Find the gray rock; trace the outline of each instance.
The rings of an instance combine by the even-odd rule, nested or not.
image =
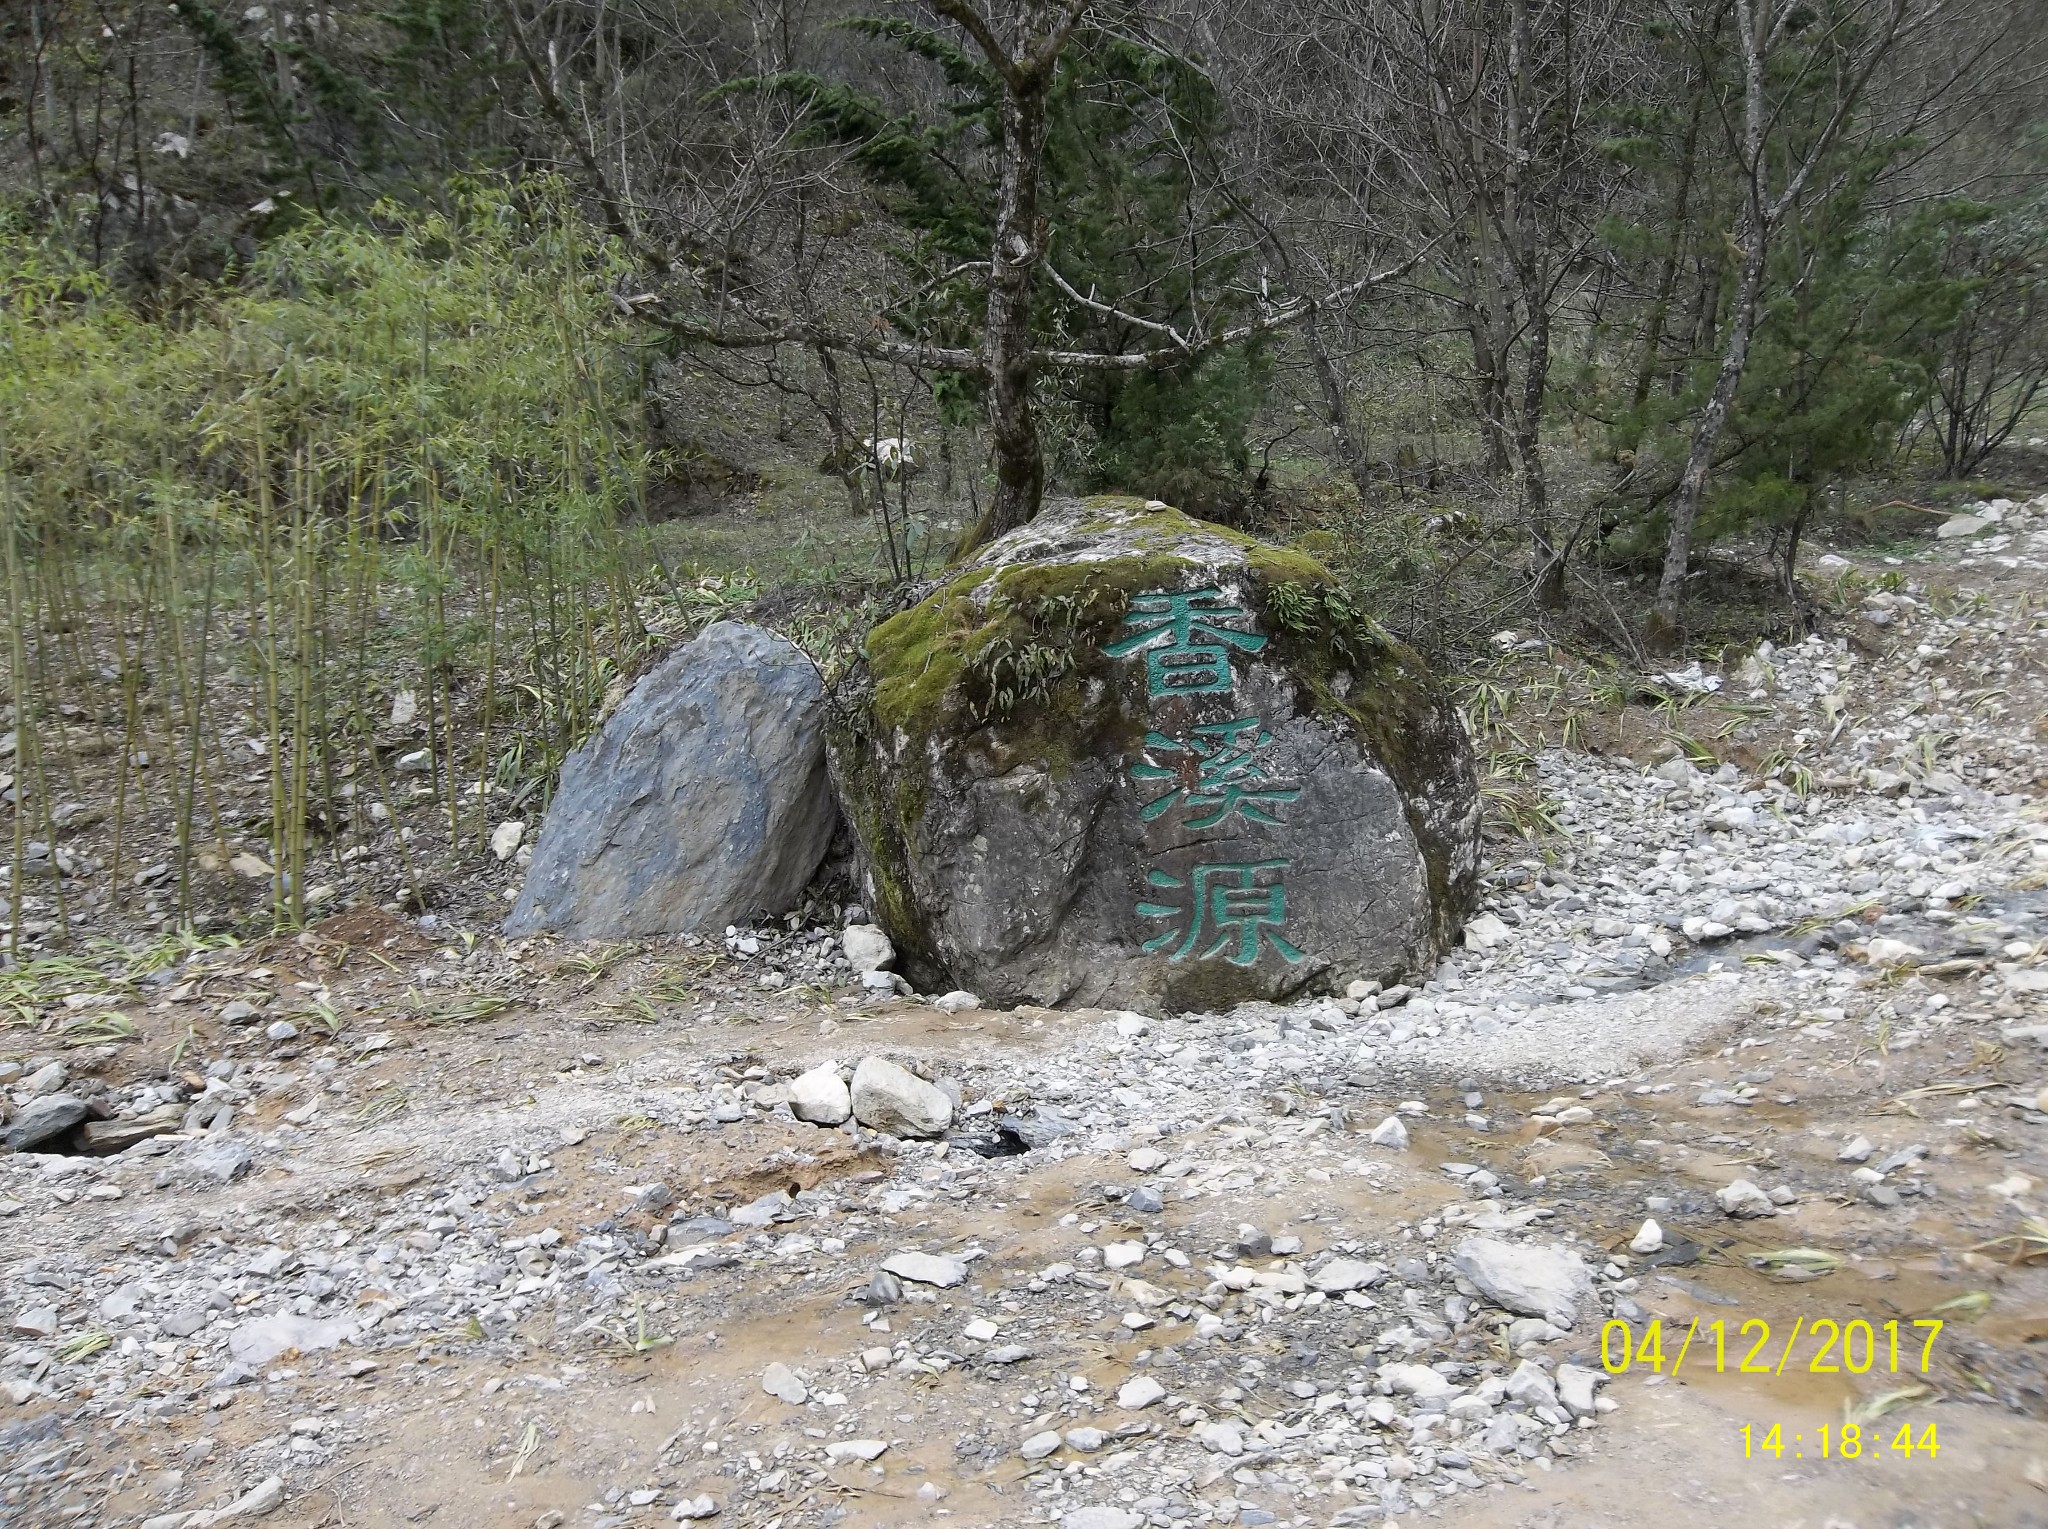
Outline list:
[[[1774,1215],[1777,1208],[1771,1197],[1753,1183],[1745,1179],[1738,1179],[1714,1193],[1717,1203],[1726,1215],[1737,1218],[1756,1218]]]
[[[1595,1414],[1595,1389],[1604,1378],[1604,1373],[1581,1366],[1567,1363],[1559,1366],[1555,1377],[1557,1393],[1564,1406],[1576,1417],[1587,1417]]]
[[[1573,1327],[1580,1302],[1592,1293],[1592,1278],[1579,1254],[1560,1244],[1516,1244],[1477,1236],[1463,1241],[1452,1254],[1451,1266],[1493,1304],[1522,1315],[1539,1316],[1560,1327]]]
[[[880,1057],[867,1057],[857,1066],[851,1086],[851,1106],[853,1115],[862,1125],[900,1137],[928,1137],[942,1134],[952,1122],[953,1104],[943,1091],[901,1067]]]
[[[601,731],[570,754],[540,833],[530,870],[506,927],[513,936],[550,931],[574,937],[630,937],[710,929],[786,911],[808,883],[828,848],[836,816],[824,768],[822,683],[812,662],[785,640],[751,625],[719,621],[643,676]]]
[[[1041,1107],[1027,1115],[1004,1113],[995,1118],[1001,1129],[1014,1135],[1032,1150],[1040,1149],[1079,1130],[1079,1125],[1054,1111]]]
[[[925,991],[956,984],[996,1003],[1091,1004],[1161,1013],[1327,989],[1355,974],[1431,968],[1452,940],[1476,882],[1480,811],[1471,748],[1453,707],[1416,655],[1340,605],[1332,578],[1314,562],[1137,500],[1105,498],[1059,505],[994,544],[923,603],[877,627],[866,641],[867,667],[835,705],[830,744],[833,772],[860,838],[872,897],[907,977]],[[1002,658],[1038,648],[1059,655],[1049,677],[1019,680]]]
[[[9,1151],[16,1152],[36,1151],[50,1146],[86,1121],[93,1114],[92,1105],[70,1094],[52,1093],[34,1100],[6,1132],[4,1140]]]
[[[79,1128],[79,1140],[82,1150],[92,1155],[114,1155],[152,1137],[176,1131],[182,1122],[184,1107],[176,1104],[168,1104],[135,1118],[106,1121],[88,1121]]]
[[[1330,1294],[1339,1294],[1369,1288],[1386,1277],[1387,1269],[1381,1264],[1340,1257],[1331,1260],[1309,1276],[1310,1287]]]
[[[1532,1407],[1545,1406],[1556,1408],[1559,1404],[1557,1390],[1551,1378],[1534,1361],[1524,1360],[1511,1375],[1506,1384],[1506,1397]]]
[[[797,1077],[789,1084],[789,1103],[796,1118],[818,1125],[835,1126],[847,1121],[853,1108],[847,1083],[841,1078],[836,1064],[827,1062]]]
[[[1062,1441],[1061,1436],[1057,1431],[1044,1430],[1025,1439],[1019,1447],[1018,1454],[1026,1460],[1037,1460],[1049,1456],[1058,1450]]]
[[[223,1508],[196,1512],[182,1518],[183,1529],[214,1529],[214,1526],[268,1515],[282,1505],[285,1497],[285,1484],[280,1476],[271,1476]]]
[[[59,1330],[59,1314],[55,1307],[46,1305],[23,1309],[17,1314],[12,1323],[12,1331],[17,1335],[32,1338],[49,1338]]]
[[[253,1165],[254,1156],[248,1147],[234,1141],[201,1141],[186,1148],[182,1155],[183,1165],[194,1174],[221,1184],[232,1182],[248,1172]]]
[[[50,1061],[21,1080],[19,1086],[25,1092],[34,1096],[53,1095],[63,1089],[69,1080],[68,1070],[62,1061]]]

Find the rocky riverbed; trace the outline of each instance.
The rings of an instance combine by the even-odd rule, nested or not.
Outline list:
[[[0,1523],[615,1526],[698,1520],[771,1529],[909,1523],[1180,1529],[1197,1525],[1642,1524],[1677,1509],[1709,1523],[2010,1524],[2048,1520],[2048,814],[2043,813],[2048,501],[2013,505],[1907,566],[1833,558],[1855,598],[1839,632],[1651,681],[1674,700],[1657,748],[1537,751],[1540,837],[1491,843],[1484,910],[1454,957],[1401,985],[1207,1015],[983,1008],[967,993],[922,999],[861,975],[877,952],[830,919],[633,947],[502,940],[486,924],[357,908],[297,938],[89,968],[17,999],[0,1062],[18,1153],[0,1159]],[[1572,661],[1511,632],[1498,641],[1514,685],[1555,685]],[[1743,739],[1688,735],[1683,696],[1711,692],[1742,707]]]

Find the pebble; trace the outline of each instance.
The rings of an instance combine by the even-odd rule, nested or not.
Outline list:
[[[1024,1439],[1017,1451],[1020,1456],[1027,1460],[1043,1459],[1055,1453],[1061,1447],[1062,1437],[1059,1432],[1052,1430],[1043,1430]]]
[[[1630,1251],[1639,1255],[1648,1255],[1662,1250],[1665,1244],[1663,1229],[1655,1219],[1645,1219],[1629,1244]]]

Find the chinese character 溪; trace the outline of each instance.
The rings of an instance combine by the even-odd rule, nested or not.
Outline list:
[[[1157,818],[1180,802],[1202,816],[1190,817],[1184,825],[1191,830],[1214,827],[1235,812],[1250,822],[1278,825],[1271,808],[1297,800],[1301,788],[1278,785],[1257,753],[1269,747],[1275,739],[1256,717],[1195,726],[1184,744],[1155,732],[1145,736],[1148,751],[1184,754],[1180,768],[1166,767],[1143,757],[1129,768],[1130,778],[1137,782],[1174,781],[1179,784],[1140,810],[1146,822]]]

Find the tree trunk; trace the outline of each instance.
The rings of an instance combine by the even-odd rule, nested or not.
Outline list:
[[[1321,334],[1318,315],[1312,311],[1304,322],[1304,337],[1315,375],[1323,396],[1325,423],[1337,451],[1352,479],[1362,507],[1370,504],[1374,496],[1369,464],[1363,443],[1352,434],[1344,384]]]
[[[1565,603],[1565,557],[1556,540],[1547,493],[1547,478],[1541,455],[1541,427],[1550,356],[1549,313],[1546,305],[1538,304],[1532,306],[1532,322],[1527,344],[1521,405],[1517,415],[1515,440],[1525,512],[1529,520],[1535,596],[1545,609],[1561,609]]]
[[[1692,535],[1730,407],[1743,377],[1767,261],[1766,230],[1754,218],[1728,323],[1726,346],[1712,393],[1694,429],[1687,464],[1672,504],[1665,557],[1655,603],[1645,629],[1645,644],[1654,651],[1669,651],[1678,642],[1683,585],[1688,573]]]
[[[1680,157],[1670,236],[1659,270],[1655,297],[1646,322],[1642,353],[1632,397],[1633,405],[1639,410],[1647,400],[1654,376],[1659,369],[1664,333],[1686,235],[1686,227],[1695,168],[1698,133],[1704,108],[1704,86],[1695,94]]]
[[[1047,97],[1052,71],[1048,67],[1042,75],[1011,80],[1006,88],[1001,111],[1002,163],[983,340],[987,408],[997,479],[995,494],[974,542],[995,538],[1030,521],[1039,512],[1046,470],[1035,419],[1032,308],[1035,279],[1042,254],[1037,199],[1047,127]]]

